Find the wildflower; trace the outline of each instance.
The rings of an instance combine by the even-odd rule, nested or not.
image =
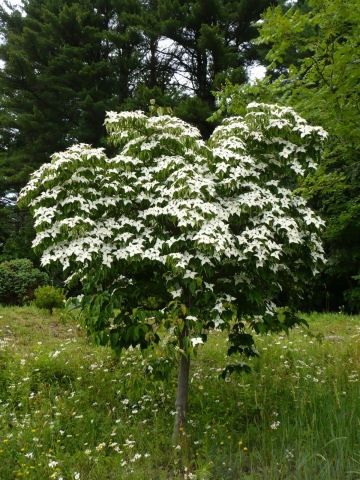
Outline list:
[[[273,422],[270,426],[270,427],[272,430],[276,430],[279,426],[280,425],[280,421],[273,421]]]
[[[99,452],[100,451],[107,445],[103,442],[101,443],[99,443],[95,448],[95,450]]]
[[[291,450],[287,449],[285,451],[285,458],[288,460],[290,460],[294,458],[294,454]]]
[[[131,458],[131,462],[134,462],[140,459],[142,456],[140,453],[136,453],[132,459]]]

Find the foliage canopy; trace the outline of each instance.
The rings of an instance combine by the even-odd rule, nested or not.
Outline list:
[[[197,129],[170,115],[148,117],[142,112],[107,113],[106,124],[112,143],[119,148],[119,154],[108,159],[103,150],[80,144],[54,155],[51,162],[42,166],[21,193],[21,202],[32,207],[37,234],[33,245],[42,251],[42,263],[60,262],[64,269],[72,274],[68,281],[80,280],[84,287],[83,305],[88,309],[89,326],[101,341],[119,349],[139,344],[142,348],[159,339],[162,326],[167,325],[176,335],[186,319],[195,342],[205,340],[208,329],[213,327],[232,328],[229,353],[256,354],[251,335],[245,332],[247,327],[259,332],[291,327],[296,321],[293,310],[305,284],[324,259],[319,236],[323,223],[292,190],[298,175],[305,175],[315,164],[325,132],[319,127],[311,127],[291,109],[272,105],[250,104],[246,116],[230,118],[215,130],[208,142],[203,142]],[[291,308],[278,315],[274,301]]]

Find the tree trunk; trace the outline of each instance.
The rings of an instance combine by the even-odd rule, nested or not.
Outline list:
[[[179,338],[179,346],[182,351],[179,364],[178,380],[175,407],[176,411],[173,434],[173,445],[178,444],[180,439],[180,434],[183,432],[185,424],[189,381],[190,359],[189,354],[185,351],[187,343],[186,341],[189,334],[188,324],[186,323],[182,332]]]
[[[150,49],[149,71],[149,76],[148,85],[151,89],[152,88],[156,87],[158,84],[158,77],[157,79],[158,71],[158,64],[156,51],[157,47],[157,38],[151,38],[150,40],[150,44],[149,51]]]

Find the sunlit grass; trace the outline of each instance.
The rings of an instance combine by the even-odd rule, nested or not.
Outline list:
[[[226,362],[226,342],[222,333],[214,333],[206,346],[202,347],[192,365],[187,433],[181,450],[172,447],[171,442],[175,388],[175,370],[166,382],[155,381],[146,372],[147,360],[137,351],[130,351],[117,360],[109,349],[93,346],[86,338],[76,320],[55,314],[51,317],[31,307],[26,308],[0,308],[0,480],[7,480],[19,478],[68,480],[145,479],[284,480],[344,480],[360,478],[360,390],[359,386],[360,362],[360,318],[341,315],[316,314],[308,316],[311,330],[297,329],[289,336],[269,336],[256,338],[261,357],[253,361],[251,375],[234,376],[225,381],[218,377]]]

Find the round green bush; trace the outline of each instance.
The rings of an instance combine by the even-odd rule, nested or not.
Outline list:
[[[49,279],[47,274],[34,267],[32,261],[28,259],[15,259],[0,263],[0,304],[9,305],[21,305],[28,302],[34,298],[34,292],[36,288],[47,283]]]
[[[65,297],[62,289],[54,287],[50,285],[46,285],[37,288],[34,293],[35,298],[34,302],[35,306],[41,309],[45,309],[49,310],[49,313],[52,314],[54,308],[63,308],[64,306]]]

